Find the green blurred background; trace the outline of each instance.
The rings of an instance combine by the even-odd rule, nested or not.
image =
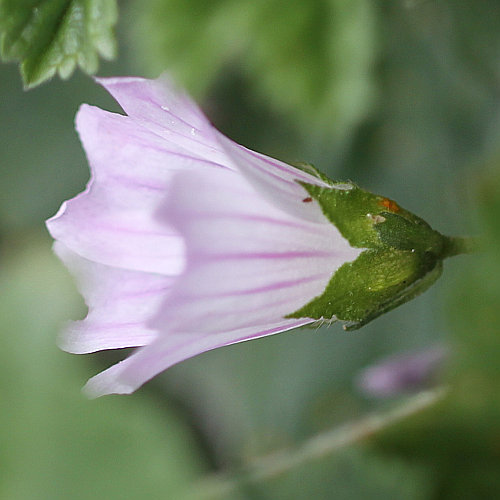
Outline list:
[[[56,79],[25,93],[16,64],[0,65],[0,332],[0,498],[10,500],[53,499],[217,498],[232,499],[449,499],[500,498],[500,333],[497,324],[500,297],[500,7],[498,1],[242,0],[148,0],[121,2],[117,29],[119,56],[114,62],[102,63],[98,74],[156,76],[166,69],[192,92],[216,125],[229,136],[247,146],[289,162],[308,161],[337,179],[351,179],[361,186],[394,199],[445,234],[483,236],[483,253],[447,260],[443,277],[428,293],[351,334],[337,326],[315,330],[301,330],[209,352],[172,368],[130,396],[112,396],[89,402],[79,392],[86,379],[125,355],[122,351],[75,357],[56,348],[58,331],[65,321],[85,316],[85,308],[69,275],[51,252],[51,241],[42,223],[66,200],[82,190],[88,178],[88,167],[73,126],[73,117],[82,101],[118,111],[116,104],[87,76],[79,72],[66,82]],[[442,381],[449,391],[440,402],[364,438],[269,478],[246,477],[246,464],[276,450],[291,449],[320,432],[408,403],[406,397],[384,400],[367,397],[355,384],[361,370],[385,356],[428,347],[442,342],[451,346],[453,355]],[[221,471],[236,478],[226,491],[197,486]]]

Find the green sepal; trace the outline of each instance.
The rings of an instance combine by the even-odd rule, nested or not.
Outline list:
[[[387,209],[381,203],[382,198],[374,195],[351,183],[334,183],[331,188],[300,182],[310,196],[318,202],[324,214],[339,230],[352,246],[359,248],[376,248],[382,246],[378,234],[374,227],[377,222],[381,220],[378,216]]]
[[[449,255],[450,240],[431,228],[426,222],[389,199],[369,192],[350,182],[335,182],[327,179],[329,186],[321,186],[300,182],[312,199],[316,200],[328,220],[333,223],[351,246],[364,249],[354,261],[345,263],[335,271],[324,292],[287,317],[300,318],[306,317],[324,321],[345,321],[344,328],[350,330],[359,328],[382,314],[412,299],[423,292],[437,280],[442,271],[442,260]],[[315,175],[323,180],[324,176]],[[311,173],[310,166],[307,171]]]
[[[356,260],[344,264],[335,272],[322,295],[317,297],[300,309],[289,316],[294,318],[307,317],[318,319],[338,319],[347,322],[347,329],[358,328],[375,318],[412,298],[425,289],[418,286],[425,277],[431,273],[437,279],[440,273],[440,261],[432,254],[386,248],[378,250],[373,249],[362,252]]]
[[[321,180],[332,186],[336,184],[328,176],[323,173],[311,164],[303,162],[297,162],[291,164],[296,168]]]
[[[300,182],[312,198],[317,201],[326,217],[335,225],[352,246],[359,248],[381,248],[387,246],[402,249],[415,249],[440,251],[443,237],[435,231],[422,219],[402,208],[392,200],[382,196],[376,195],[359,187],[351,182],[333,182],[327,178],[332,187],[326,187]]]
[[[380,241],[385,245],[402,250],[411,250],[425,252],[431,252],[437,255],[441,255],[444,245],[444,239],[442,235],[433,229],[423,220],[412,214],[406,215],[401,215],[387,212],[383,212],[379,215],[384,218],[383,223],[374,224],[374,227],[378,234]]]

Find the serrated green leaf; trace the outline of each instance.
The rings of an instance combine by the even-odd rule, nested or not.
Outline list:
[[[31,88],[45,81],[58,73],[61,78],[67,79],[78,65],[86,73],[92,74],[97,71],[99,55],[107,59],[113,58],[116,51],[116,43],[114,38],[113,29],[117,19],[117,11],[116,0],[0,0],[0,55],[4,61],[19,60],[21,72],[26,87]]]

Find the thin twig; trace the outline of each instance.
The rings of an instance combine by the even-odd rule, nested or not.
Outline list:
[[[443,397],[445,390],[441,388],[436,390],[423,392],[413,397],[400,406],[388,412],[370,415],[354,423],[347,424],[312,437],[294,449],[285,449],[254,460],[243,468],[232,473],[215,474],[200,481],[190,493],[189,498],[195,498],[201,500],[213,500],[223,498],[230,493],[238,491],[240,484],[246,484],[259,483],[280,475],[306,463],[326,457],[349,445],[361,442],[372,435],[394,423],[413,415],[431,406]]]

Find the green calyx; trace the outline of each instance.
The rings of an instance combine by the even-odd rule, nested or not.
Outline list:
[[[318,203],[327,219],[333,223],[351,246],[365,249],[354,261],[345,263],[333,275],[323,293],[287,317],[300,318],[305,317],[329,321],[341,320],[345,322],[344,328],[350,330],[357,329],[384,313],[410,300],[426,290],[437,280],[442,271],[442,259],[461,252],[465,247],[464,240],[446,237],[431,228],[425,221],[404,209],[390,199],[368,192],[351,183],[340,183],[329,181],[330,188],[300,182],[310,197]]]

